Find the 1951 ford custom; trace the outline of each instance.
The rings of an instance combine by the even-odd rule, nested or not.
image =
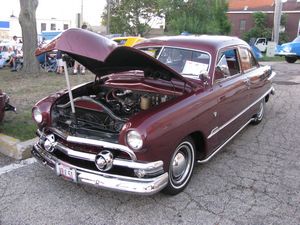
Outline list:
[[[222,36],[184,36],[150,39],[140,43],[133,48],[124,46],[118,47],[113,41],[85,30],[71,29],[66,31],[42,49],[37,49],[36,55],[55,49],[60,50],[85,66],[95,75],[95,80],[66,91],[60,91],[41,100],[32,108],[33,118],[38,126],[37,134],[40,140],[33,147],[32,154],[44,164],[50,167],[56,174],[74,182],[88,184],[107,189],[139,194],[153,194],[161,190],[169,194],[177,194],[186,187],[191,177],[195,163],[206,162],[249,123],[259,124],[264,116],[266,103],[273,92],[272,78],[275,74],[269,66],[260,66],[247,43],[237,38]]]

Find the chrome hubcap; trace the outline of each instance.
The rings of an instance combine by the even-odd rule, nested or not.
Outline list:
[[[174,177],[180,177],[183,173],[185,171],[186,165],[186,159],[184,155],[181,152],[179,153],[175,156],[172,166],[173,174]]]
[[[259,112],[258,110],[257,116],[257,120],[261,120],[263,116],[264,110],[264,104],[262,101],[260,104]]]
[[[194,154],[193,147],[190,142],[183,142],[177,148],[175,152],[171,162],[170,173],[170,181],[173,187],[178,189],[184,186],[189,179],[188,178],[190,177],[192,170],[194,162]]]

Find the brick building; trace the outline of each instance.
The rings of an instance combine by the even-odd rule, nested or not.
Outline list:
[[[252,14],[256,12],[262,12],[268,15],[267,19],[269,27],[273,27],[274,12],[275,2],[274,0],[229,0],[229,8],[227,13],[228,17],[232,24],[231,36],[235,36],[242,37],[243,33],[251,29],[254,25]],[[300,0],[288,0],[283,2],[282,9],[282,13],[287,15],[287,23],[284,28],[284,32],[286,32],[290,40],[293,40],[296,36],[300,35]]]

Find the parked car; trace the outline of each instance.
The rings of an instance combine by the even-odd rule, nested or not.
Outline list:
[[[131,36],[127,37],[116,37],[111,39],[116,42],[117,42],[118,45],[123,46],[128,46],[130,47],[138,43],[139,42],[146,40],[147,39],[140,37]]]
[[[262,58],[263,58],[263,56],[261,52],[256,46],[251,46],[250,44],[251,49],[254,54],[254,57],[258,60]]]
[[[273,92],[272,79],[275,74],[269,66],[262,66],[258,64],[247,43],[235,37],[217,36],[181,36],[150,39],[133,47],[118,46],[112,41],[89,31],[70,29],[47,46],[36,51],[37,55],[56,48],[71,56],[95,74],[95,80],[76,87],[69,91],[60,91],[41,100],[33,107],[32,114],[38,128],[37,133],[39,140],[33,147],[32,154],[44,164],[51,168],[56,174],[74,182],[93,185],[99,188],[141,194],[153,194],[161,190],[169,194],[177,194],[186,187],[191,177],[195,163],[206,163],[249,123],[256,124],[261,122],[265,114],[265,104]]]
[[[268,41],[268,40],[269,39],[260,37],[258,38],[251,38],[249,42],[249,44],[251,47],[254,46],[261,52],[265,53],[267,49]]]
[[[5,111],[16,111],[16,108],[13,106],[9,104],[9,98],[7,94],[3,92],[2,91],[0,88],[0,122],[2,122],[5,114]]]
[[[282,46],[277,46],[277,48],[275,54],[275,55],[280,56],[284,56],[286,61],[286,62],[290,63],[294,63],[298,60],[296,59],[300,59],[300,36],[299,36],[296,38],[291,42],[280,45]]]

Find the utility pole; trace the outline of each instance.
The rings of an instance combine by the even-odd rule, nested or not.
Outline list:
[[[82,27],[83,23],[83,0],[81,0],[81,9],[80,22],[80,27]]]
[[[281,18],[282,4],[282,0],[275,0],[274,18],[274,25],[273,40],[277,45],[279,41],[280,24]]]
[[[107,0],[107,24],[106,31],[107,35],[110,34],[110,0]]]

